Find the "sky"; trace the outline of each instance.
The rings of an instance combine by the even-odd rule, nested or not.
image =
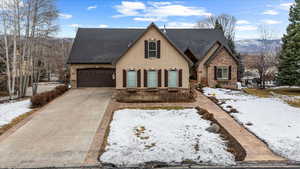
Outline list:
[[[286,31],[288,23],[288,15],[290,6],[293,4],[294,0],[161,0],[86,0],[57,0],[57,4],[59,12],[59,18],[58,22],[60,29],[56,36],[61,37],[70,37],[74,38],[78,27],[109,28],[142,28],[146,27],[152,22],[161,27],[165,26],[172,28],[195,28],[196,21],[200,21],[210,16],[215,16],[226,13],[233,16],[237,19],[236,32],[236,40],[247,39],[252,39],[259,38],[259,28],[263,26],[272,32],[274,38],[281,38]]]

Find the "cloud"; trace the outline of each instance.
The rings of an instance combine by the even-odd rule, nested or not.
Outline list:
[[[123,1],[122,0],[121,5],[119,5],[115,6],[116,10],[120,13],[119,15],[115,15],[114,17],[131,16],[137,16],[139,14],[139,10],[143,10],[147,8],[146,7],[144,3],[140,2],[133,2],[127,1]]]
[[[261,14],[268,15],[278,15],[279,13],[277,11],[273,10],[267,10],[265,11]]]
[[[109,26],[105,24],[100,24],[99,27],[102,28],[107,28]]]
[[[135,21],[144,21],[149,22],[164,21],[168,21],[166,19],[158,17],[136,17],[132,19]]]
[[[255,26],[251,25],[245,25],[243,26],[238,26],[237,25],[236,30],[241,31],[251,31],[259,29]]]
[[[236,23],[236,24],[241,25],[246,24],[250,24],[250,22],[246,20],[238,20]]]
[[[182,22],[171,22],[167,23],[166,27],[171,28],[194,28],[198,25],[196,23]]]
[[[65,19],[69,19],[73,17],[71,14],[68,14],[60,13],[58,14],[60,18]]]
[[[149,3],[145,4],[143,2],[139,2],[133,1],[135,2],[127,1],[122,1],[120,5],[115,6],[116,10],[120,14],[112,16],[116,18],[117,17],[134,16],[136,17],[132,19],[138,21],[166,21],[168,17],[177,16],[181,16],[185,17],[190,16],[211,16],[212,14],[208,12],[203,8],[191,6],[186,6],[178,2],[172,1],[174,2],[147,2]]]
[[[76,28],[80,27],[82,25],[76,24],[70,24],[69,27]]]
[[[96,9],[98,7],[95,5],[93,6],[91,6],[87,7],[87,11],[88,10]]]
[[[271,25],[275,24],[279,24],[282,22],[280,21],[268,19],[266,19],[261,21],[265,24]]]
[[[285,10],[289,10],[290,8],[294,3],[281,3],[279,6],[279,8]]]

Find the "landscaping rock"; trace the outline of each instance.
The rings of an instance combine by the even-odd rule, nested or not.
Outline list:
[[[211,126],[206,129],[206,131],[213,133],[219,133],[220,129],[220,126],[218,124],[214,123],[211,125]]]

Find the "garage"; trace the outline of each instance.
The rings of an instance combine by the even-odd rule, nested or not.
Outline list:
[[[90,68],[88,69],[78,69],[77,72],[77,87],[115,87],[115,74],[114,76],[115,69],[107,68]]]

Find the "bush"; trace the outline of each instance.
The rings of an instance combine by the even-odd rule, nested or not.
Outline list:
[[[64,93],[68,90],[68,87],[65,85],[61,85],[56,87],[54,87],[56,88],[50,91],[43,92],[31,97],[31,107],[36,108],[36,107],[40,107],[45,105],[56,98]]]
[[[221,88],[223,87],[219,84],[217,84],[216,83],[215,88]]]

